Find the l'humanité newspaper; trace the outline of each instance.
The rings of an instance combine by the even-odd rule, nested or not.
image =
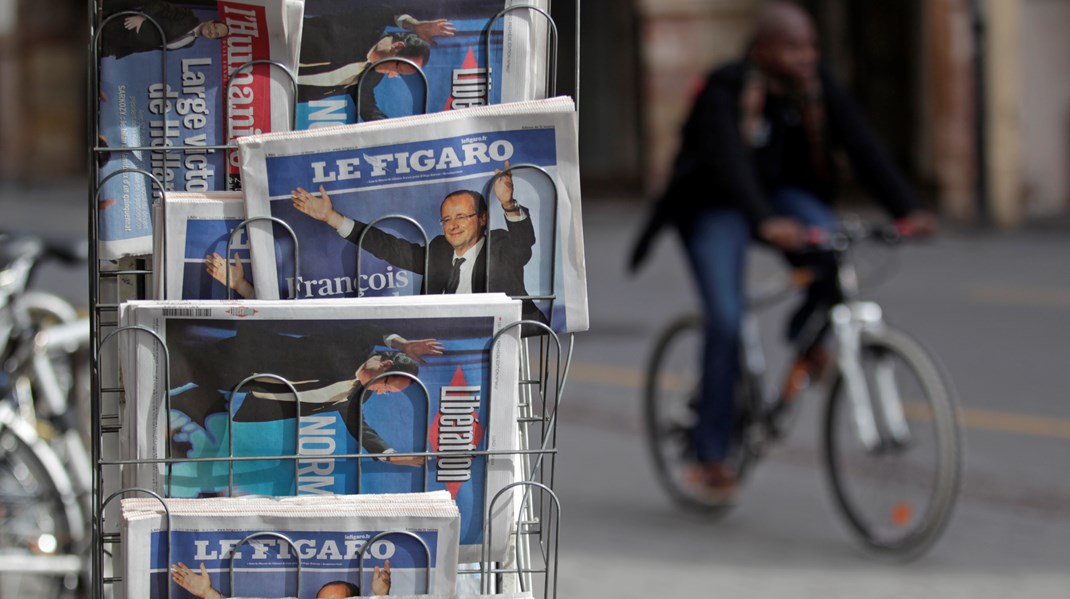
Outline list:
[[[99,181],[105,181],[98,195],[100,252],[103,259],[152,253],[152,202],[161,190],[137,169],[150,173],[166,191],[206,192],[238,188],[239,172],[236,153],[195,149],[199,147],[225,145],[241,135],[291,129],[294,95],[287,75],[279,69],[260,62],[237,74],[228,89],[231,74],[248,62],[272,60],[291,71],[296,71],[303,13],[303,0],[103,0],[101,15],[104,21],[99,33],[98,147],[107,149],[96,153]],[[114,151],[122,147],[153,147],[153,151]],[[166,55],[161,49],[160,30],[167,41]],[[178,146],[191,146],[191,150],[167,150]]]

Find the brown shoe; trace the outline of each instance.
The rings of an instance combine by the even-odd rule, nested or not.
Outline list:
[[[722,462],[708,462],[694,465],[688,475],[688,479],[698,490],[705,500],[719,504],[730,504],[734,502],[738,487],[737,480],[734,472]]]

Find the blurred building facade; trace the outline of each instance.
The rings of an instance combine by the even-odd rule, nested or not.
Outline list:
[[[1070,79],[1063,75],[1070,58],[1070,2],[1063,0],[800,0],[818,22],[827,61],[858,100],[872,124],[902,166],[926,189],[944,214],[960,222],[990,221],[1002,227],[1015,227],[1027,219],[1070,215]],[[762,0],[634,0],[641,36],[643,126],[641,138],[647,153],[644,188],[652,194],[664,184],[677,143],[677,134],[694,92],[712,66],[739,55],[750,31],[751,19]]]
[[[893,154],[948,217],[967,223],[985,219],[1012,228],[1027,219],[1070,215],[1070,79],[1063,75],[1070,58],[1070,0],[800,0],[817,18],[828,62],[860,103]],[[582,164],[586,188],[619,196],[650,197],[664,184],[677,145],[677,135],[693,95],[713,65],[740,55],[760,0],[632,0],[628,2],[589,0],[580,3],[582,84],[579,92]],[[85,176],[87,0],[0,0],[0,181],[38,182]],[[561,24],[559,92],[574,93],[573,23],[578,0],[554,0],[551,11]]]
[[[0,0],[0,181],[45,182],[84,175],[87,160],[85,122],[86,59],[86,0]]]

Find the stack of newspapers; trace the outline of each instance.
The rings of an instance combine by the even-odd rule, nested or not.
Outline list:
[[[171,586],[175,595],[215,599],[223,597],[317,597],[334,587],[345,592],[328,596],[447,594],[455,585],[460,514],[446,491],[400,495],[306,496],[287,498],[224,498],[199,500],[130,498],[122,500],[126,596],[150,599],[166,599]]]
[[[514,486],[531,468],[521,406],[535,403],[520,393],[530,377],[522,375],[524,337],[584,331],[589,328],[575,103],[566,97],[544,99],[549,72],[549,0],[435,0],[383,3],[368,0],[103,0],[99,34],[98,253],[104,262],[151,259],[152,285],[119,305],[118,357],[122,391],[122,486],[155,492],[167,500],[127,499],[122,503],[126,597],[324,597],[391,594],[455,596],[481,582],[466,563],[512,562],[523,491]]]
[[[277,131],[300,130],[546,97],[549,22],[538,13],[549,9],[549,0],[431,0],[382,2],[378,0],[101,0],[102,23],[95,46],[99,60],[98,163],[100,180],[107,179],[99,193],[101,254],[105,259],[148,254],[152,230],[151,203],[157,185],[134,169],[150,172],[164,189],[200,193],[239,189],[242,181],[237,153],[196,148],[233,144],[238,137]],[[120,148],[153,148],[126,152]]]
[[[460,539],[462,560],[479,560],[489,499],[514,480],[518,392],[519,331],[520,303],[497,293],[440,297],[384,298],[306,302],[260,301],[254,303],[138,301],[121,305],[121,326],[138,326],[152,332],[124,336],[122,371],[127,400],[124,414],[127,458],[140,461],[124,471],[125,484],[176,497],[319,494],[394,493],[447,490],[463,516]],[[500,520],[494,531],[507,530],[511,501],[502,501],[489,516]],[[490,545],[504,551],[504,533]]]
[[[294,299],[434,295],[476,291],[504,292],[523,301],[523,317],[559,332],[580,332],[589,328],[574,103],[566,97],[475,108],[300,132],[257,135],[239,138],[243,191],[202,194],[168,193],[158,208],[156,289],[159,298],[170,299]],[[473,247],[465,256],[469,271],[456,287],[449,286],[456,250],[467,242]],[[244,218],[259,219],[239,228]]]

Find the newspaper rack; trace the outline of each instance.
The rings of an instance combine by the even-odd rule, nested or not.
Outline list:
[[[164,464],[169,476],[174,463],[196,461],[228,462],[232,480],[234,463],[254,459],[291,460],[296,468],[303,458],[298,444],[290,456],[234,456],[232,435],[229,456],[213,458],[174,458],[167,442],[164,457],[156,460],[119,459],[118,437],[124,432],[121,417],[123,388],[119,382],[117,345],[108,341],[123,334],[148,332],[167,351],[166,343],[152,330],[138,326],[119,326],[118,313],[121,301],[150,297],[148,278],[166,271],[146,258],[121,259],[110,265],[100,259],[98,206],[104,183],[121,172],[148,178],[147,190],[165,203],[168,189],[151,171],[125,167],[100,178],[97,158],[123,152],[183,153],[188,152],[231,152],[237,148],[230,135],[230,120],[225,118],[225,145],[101,146],[98,115],[100,32],[107,23],[122,16],[143,16],[164,40],[163,28],[150,16],[138,11],[124,11],[102,19],[98,0],[89,0],[89,25],[92,36],[89,60],[90,91],[87,109],[91,124],[88,143],[90,170],[90,269],[93,475],[91,569],[91,598],[123,597],[116,586],[123,578],[112,574],[109,557],[121,542],[112,500],[135,492],[155,497],[164,507],[170,532],[170,514],[163,496],[145,488],[120,488],[120,468],[148,463]],[[557,598],[560,502],[553,490],[557,415],[572,359],[575,335],[569,334],[565,343],[544,323],[524,320],[508,325],[492,340],[492,347],[506,330],[516,327],[539,332],[525,340],[521,347],[517,431],[521,446],[518,450],[465,452],[470,457],[507,453],[518,458],[520,479],[490,497],[484,487],[484,539],[480,563],[462,564],[459,573],[478,575],[483,596],[534,595],[540,587],[545,599]],[[491,513],[500,499],[515,491],[521,494],[509,535],[511,547],[503,561],[492,559],[490,549]],[[514,11],[528,9],[547,18],[551,35],[548,46],[547,90],[555,90],[558,71],[558,27],[549,13],[533,5],[516,5],[503,10],[488,23],[484,33],[490,58],[490,33],[497,21]],[[282,71],[296,89],[296,76],[279,62],[256,59],[231,70],[226,91],[239,73],[260,62]],[[575,86],[573,91],[578,111],[579,79],[579,0],[575,3]],[[250,377],[231,390],[231,396],[254,377],[274,377],[297,393],[290,381],[269,373],[250,373]],[[517,164],[496,175],[486,184],[491,187],[498,177],[517,169],[534,169],[552,179],[540,166]],[[167,368],[163,397],[170,429],[170,374]],[[402,58],[391,60],[408,63],[423,77],[425,113],[428,100],[427,78],[420,66]],[[161,44],[160,81],[167,82],[167,44]],[[391,454],[396,456],[434,458],[440,454],[425,446],[425,451]],[[332,456],[356,459],[358,464],[382,454],[357,453]],[[517,298],[550,302],[551,318],[555,297],[553,289],[546,295]],[[292,544],[284,535],[267,531],[247,536],[241,543],[270,534]],[[227,241],[227,261],[233,232],[249,223],[250,218],[233,229]],[[371,541],[361,548],[360,571],[365,553]],[[296,92],[290,118],[296,119]],[[294,262],[297,269],[297,241],[294,237]],[[168,138],[168,120],[164,119],[164,139]],[[410,531],[381,532],[414,536]],[[225,116],[228,105],[225,92],[222,102]],[[229,573],[234,589],[234,562]],[[428,393],[417,376],[411,376]],[[227,268],[227,293],[231,292]],[[228,428],[234,415],[228,414]],[[407,218],[394,215],[382,218]]]

